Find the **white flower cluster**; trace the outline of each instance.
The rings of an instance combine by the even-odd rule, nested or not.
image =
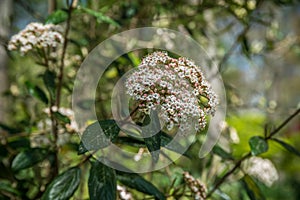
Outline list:
[[[193,194],[195,200],[205,200],[206,198],[206,194],[207,190],[204,184],[199,181],[201,180],[195,178],[187,172],[184,172],[183,175],[184,181],[185,181],[187,185],[190,189]]]
[[[270,160],[261,158],[259,157],[251,157],[243,164],[243,168],[246,173],[256,178],[263,183],[269,187],[272,186],[273,183],[278,180],[278,174],[276,169],[272,162]]]
[[[143,59],[137,70],[132,73],[127,79],[125,85],[127,89],[127,93],[135,100],[139,102],[139,111],[149,114],[151,109],[155,109],[160,105],[160,116],[166,123],[167,130],[171,130],[174,126],[178,126],[183,131],[188,129],[192,119],[198,121],[193,128],[198,131],[204,129],[206,125],[206,116],[210,114],[214,115],[216,106],[218,104],[217,97],[209,84],[206,80],[198,66],[194,64],[194,62],[183,57],[176,59],[168,56],[167,52],[154,52]]]
[[[36,48],[40,49],[45,48],[49,48],[47,47],[53,48],[57,47],[60,43],[63,43],[64,39],[61,33],[61,27],[57,25],[49,24],[44,25],[40,23],[30,23],[22,30],[17,34],[13,36],[12,37],[8,44],[8,50],[18,50],[18,48],[23,55],[27,53],[27,52]]]
[[[125,187],[118,185],[117,186],[117,192],[118,190],[120,200],[133,200],[132,194],[127,191]]]
[[[70,119],[70,123],[69,124],[65,124],[65,126],[66,130],[70,133],[77,132],[79,132],[79,128],[77,122],[75,120],[74,111],[68,108],[60,107],[59,109],[55,106],[54,106],[51,108],[53,112],[58,112],[66,116]],[[50,115],[50,112],[49,108],[45,108],[47,109],[43,109],[45,110],[43,111],[49,115]]]

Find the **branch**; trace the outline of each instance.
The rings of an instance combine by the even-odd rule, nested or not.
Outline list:
[[[225,180],[239,168],[244,160],[251,156],[251,154],[250,152],[248,153],[240,159],[237,162],[232,169],[225,174],[215,185],[211,191],[207,194],[207,197],[209,197],[223,184]],[[299,107],[296,111],[280,124],[275,130],[271,132],[269,136],[265,138],[266,141],[273,138],[271,137],[273,136],[277,133],[285,126],[295,117],[300,113],[300,109]]]
[[[63,81],[64,71],[65,63],[64,61],[66,53],[68,42],[68,36],[70,29],[71,19],[71,15],[74,7],[73,2],[72,0],[71,2],[68,9],[68,16],[66,24],[66,29],[64,35],[64,41],[63,45],[62,54],[60,62],[61,63],[60,65],[58,77],[58,81],[56,97],[56,101],[55,105],[59,108],[60,107],[61,97],[61,93]]]
[[[267,140],[272,138],[272,136],[273,136],[277,133],[287,124],[295,117],[300,113],[300,109],[299,107],[296,111],[283,122],[282,121],[282,125],[281,123],[276,129],[271,132],[269,136],[265,138]]]

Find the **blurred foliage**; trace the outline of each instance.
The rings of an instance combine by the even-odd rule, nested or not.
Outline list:
[[[269,137],[274,130],[300,106],[300,27],[300,4],[292,0],[276,0],[272,1],[252,0],[208,0],[144,1],[130,0],[120,1],[102,0],[56,1],[57,7],[51,14],[47,13],[48,1],[26,0],[13,0],[11,36],[33,21],[60,24],[65,28],[69,25],[68,41],[64,61],[64,70],[61,89],[57,88],[59,68],[47,68],[40,63],[37,55],[31,54],[22,57],[16,52],[7,52],[10,58],[8,66],[10,86],[4,95],[9,102],[10,116],[5,122],[0,122],[0,199],[100,199],[109,199],[120,198],[116,185],[125,186],[135,199],[192,199],[192,193],[183,179],[183,172],[188,171],[206,185],[211,199],[262,199],[279,200],[284,199],[295,200],[300,199],[300,147],[300,117],[296,115],[291,123],[285,124],[274,136]],[[44,111],[53,105],[58,89],[61,93],[60,108],[70,108],[73,82],[81,63],[91,50],[101,42],[116,33],[130,29],[146,26],[166,27],[187,34],[201,44],[211,58],[212,63],[218,66],[224,82],[227,97],[227,117],[221,137],[217,145],[209,155],[201,159],[197,156],[205,135],[201,132],[184,156],[166,168],[146,174],[125,173],[110,168],[92,158],[82,144],[76,130],[70,129],[73,119],[60,109],[50,114]],[[122,75],[139,64],[141,58],[153,50],[144,49],[126,54],[120,57],[111,64],[99,82],[95,101],[98,119],[103,123],[112,118],[110,97],[112,89]],[[271,160],[278,171],[279,180],[270,187],[245,172],[242,163],[250,157],[250,153]],[[161,131],[154,147],[146,141],[122,137],[117,130],[110,128],[115,124],[110,120],[104,137],[138,154],[139,150],[164,147],[170,139]],[[88,110],[94,101],[88,99],[80,104]],[[92,122],[87,122],[91,125],[83,132],[92,134]],[[68,2],[78,2],[72,9]],[[53,61],[56,66],[60,66],[60,61]]]

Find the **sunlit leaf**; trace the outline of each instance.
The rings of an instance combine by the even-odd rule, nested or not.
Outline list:
[[[120,25],[115,21],[111,18],[107,16],[100,12],[84,7],[79,7],[79,9],[77,10],[83,11],[83,12],[95,17],[97,19],[98,23],[103,22],[105,22],[112,25],[119,27]]]
[[[42,197],[42,200],[66,200],[70,198],[74,193],[78,187],[80,182],[80,176],[81,172],[80,168],[76,167],[75,168],[71,168],[66,171],[55,178],[47,188],[45,192]]]
[[[141,62],[139,58],[132,52],[131,52],[127,54],[128,56],[128,57],[132,63],[134,67],[137,67],[140,63]]]
[[[254,136],[250,138],[249,143],[251,150],[251,154],[255,156],[263,153],[267,151],[268,151],[268,144],[264,138],[259,136]]]
[[[54,12],[47,17],[46,22],[48,24],[58,24],[67,20],[68,16],[67,12],[63,10],[58,10]]]
[[[43,160],[47,157],[48,153],[49,152],[45,149],[39,148],[34,148],[21,152],[13,159],[12,164],[12,168],[14,171],[18,171],[22,169],[24,169],[30,167]]]
[[[106,200],[115,200],[116,198],[116,192],[117,188],[116,183],[116,174],[115,170],[109,167],[98,161],[92,163],[92,166],[90,170],[90,175],[88,181],[89,196],[91,200],[99,200],[97,199]]]
[[[251,200],[264,200],[266,199],[260,189],[255,182],[249,175],[245,175],[242,180],[241,179],[243,185],[246,190],[248,195]]]

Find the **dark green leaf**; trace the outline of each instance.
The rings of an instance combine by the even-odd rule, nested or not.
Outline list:
[[[54,117],[60,121],[66,123],[70,123],[70,119],[66,116],[57,111],[55,112],[53,112]]]
[[[42,200],[66,200],[70,198],[74,193],[78,187],[80,182],[80,175],[81,173],[80,168],[76,167],[75,168],[71,168],[66,171],[55,178],[47,188],[45,192],[42,197]]]
[[[296,149],[296,148],[285,142],[281,140],[274,138],[271,139],[275,141],[278,143],[288,151],[295,154],[295,155],[300,156],[300,151]]]
[[[20,193],[17,189],[12,186],[12,183],[6,180],[1,180],[0,183],[0,191],[5,191],[13,194],[19,196],[20,194]]]
[[[114,169],[108,167],[102,163],[98,161],[92,163],[92,166],[90,170],[90,175],[88,180],[88,184],[89,194],[91,200],[98,200],[101,196],[101,200],[115,200],[116,198],[116,192],[117,188],[116,183],[116,173]]]
[[[145,142],[131,137],[118,137],[114,139],[113,142],[114,143],[127,145],[135,147],[137,147],[141,148],[146,147]]]
[[[146,116],[144,120],[143,125],[148,125],[144,127],[144,132],[141,133],[141,134],[144,138],[145,143],[147,147],[151,154],[152,158],[154,162],[157,162],[159,158],[161,140],[160,136],[160,132],[156,133],[154,132],[160,129],[160,124],[157,113],[154,110],[151,114],[153,117],[154,122],[150,122],[151,120],[150,116],[148,115]],[[149,137],[147,136],[152,135]],[[155,127],[158,126],[159,126],[159,127]]]
[[[79,143],[78,149],[78,153],[77,151],[78,155],[79,155],[83,154],[89,151],[85,148],[85,147],[82,141]]]
[[[149,182],[139,175],[138,174],[122,172],[121,171],[117,171],[117,179],[123,184],[129,187],[137,190],[146,194],[152,195],[156,198],[154,199],[163,200],[165,200],[166,199],[163,193],[158,190],[153,184]]]
[[[67,12],[63,10],[58,10],[48,16],[46,20],[46,23],[49,24],[58,24],[67,20],[68,16]]]
[[[12,168],[15,172],[16,171],[30,167],[43,160],[47,157],[48,153],[49,152],[45,149],[39,148],[34,148],[21,152],[13,159],[12,164]]]
[[[25,137],[21,138],[18,138],[14,140],[10,141],[9,141],[8,145],[13,149],[17,150],[18,149],[26,149],[30,148],[30,143],[29,138],[24,138]]]
[[[249,143],[251,150],[251,154],[255,156],[263,153],[267,151],[268,149],[268,144],[264,138],[259,136],[254,136],[250,138]]]
[[[255,182],[249,175],[245,175],[243,179],[241,180],[242,184],[246,190],[248,195],[251,200],[264,200],[266,199],[260,189]]]
[[[90,15],[95,17],[96,18],[98,23],[102,22],[106,22],[107,23],[115,26],[117,27],[121,26],[118,23],[109,17],[100,12],[95,11],[91,9],[83,7],[80,7],[79,10]]]
[[[89,99],[85,99],[80,101],[77,103],[77,107],[78,106],[82,109],[87,110],[91,109],[91,108],[94,104],[94,100]]]
[[[56,86],[55,81],[56,76],[55,73],[48,70],[46,70],[46,71],[43,75],[43,80],[46,87],[52,99],[55,99],[55,90]]]
[[[48,99],[46,95],[43,90],[39,87],[38,86],[34,86],[32,83],[28,82],[24,83],[26,84],[29,94],[43,102],[43,103],[48,104]]]
[[[219,156],[224,159],[233,159],[232,155],[228,153],[223,149],[219,146],[217,145],[215,146],[214,146],[213,150],[212,148],[213,153]]]
[[[178,153],[180,154],[184,153],[182,154],[187,157],[191,158],[191,155],[190,155],[186,152],[183,153],[183,152],[184,147],[179,143],[175,141],[173,141],[173,137],[169,135],[164,132],[161,131],[159,135],[160,135],[160,139],[161,145],[162,147],[166,147],[165,148]],[[170,144],[171,141],[172,143],[172,145],[168,145]]]
[[[17,133],[23,131],[20,129],[18,129],[14,127],[9,126],[0,122],[0,128],[12,134]]]
[[[249,58],[250,58],[250,50],[248,41],[245,35],[244,37],[243,35],[242,40],[242,49],[244,54]]]
[[[79,147],[80,152],[77,153],[87,152],[83,149],[90,150],[96,150],[104,148],[110,145],[110,142],[118,136],[120,129],[117,124],[114,120],[105,120],[103,121],[99,121],[92,124],[87,127],[83,133],[83,134],[81,138],[81,143]]]

